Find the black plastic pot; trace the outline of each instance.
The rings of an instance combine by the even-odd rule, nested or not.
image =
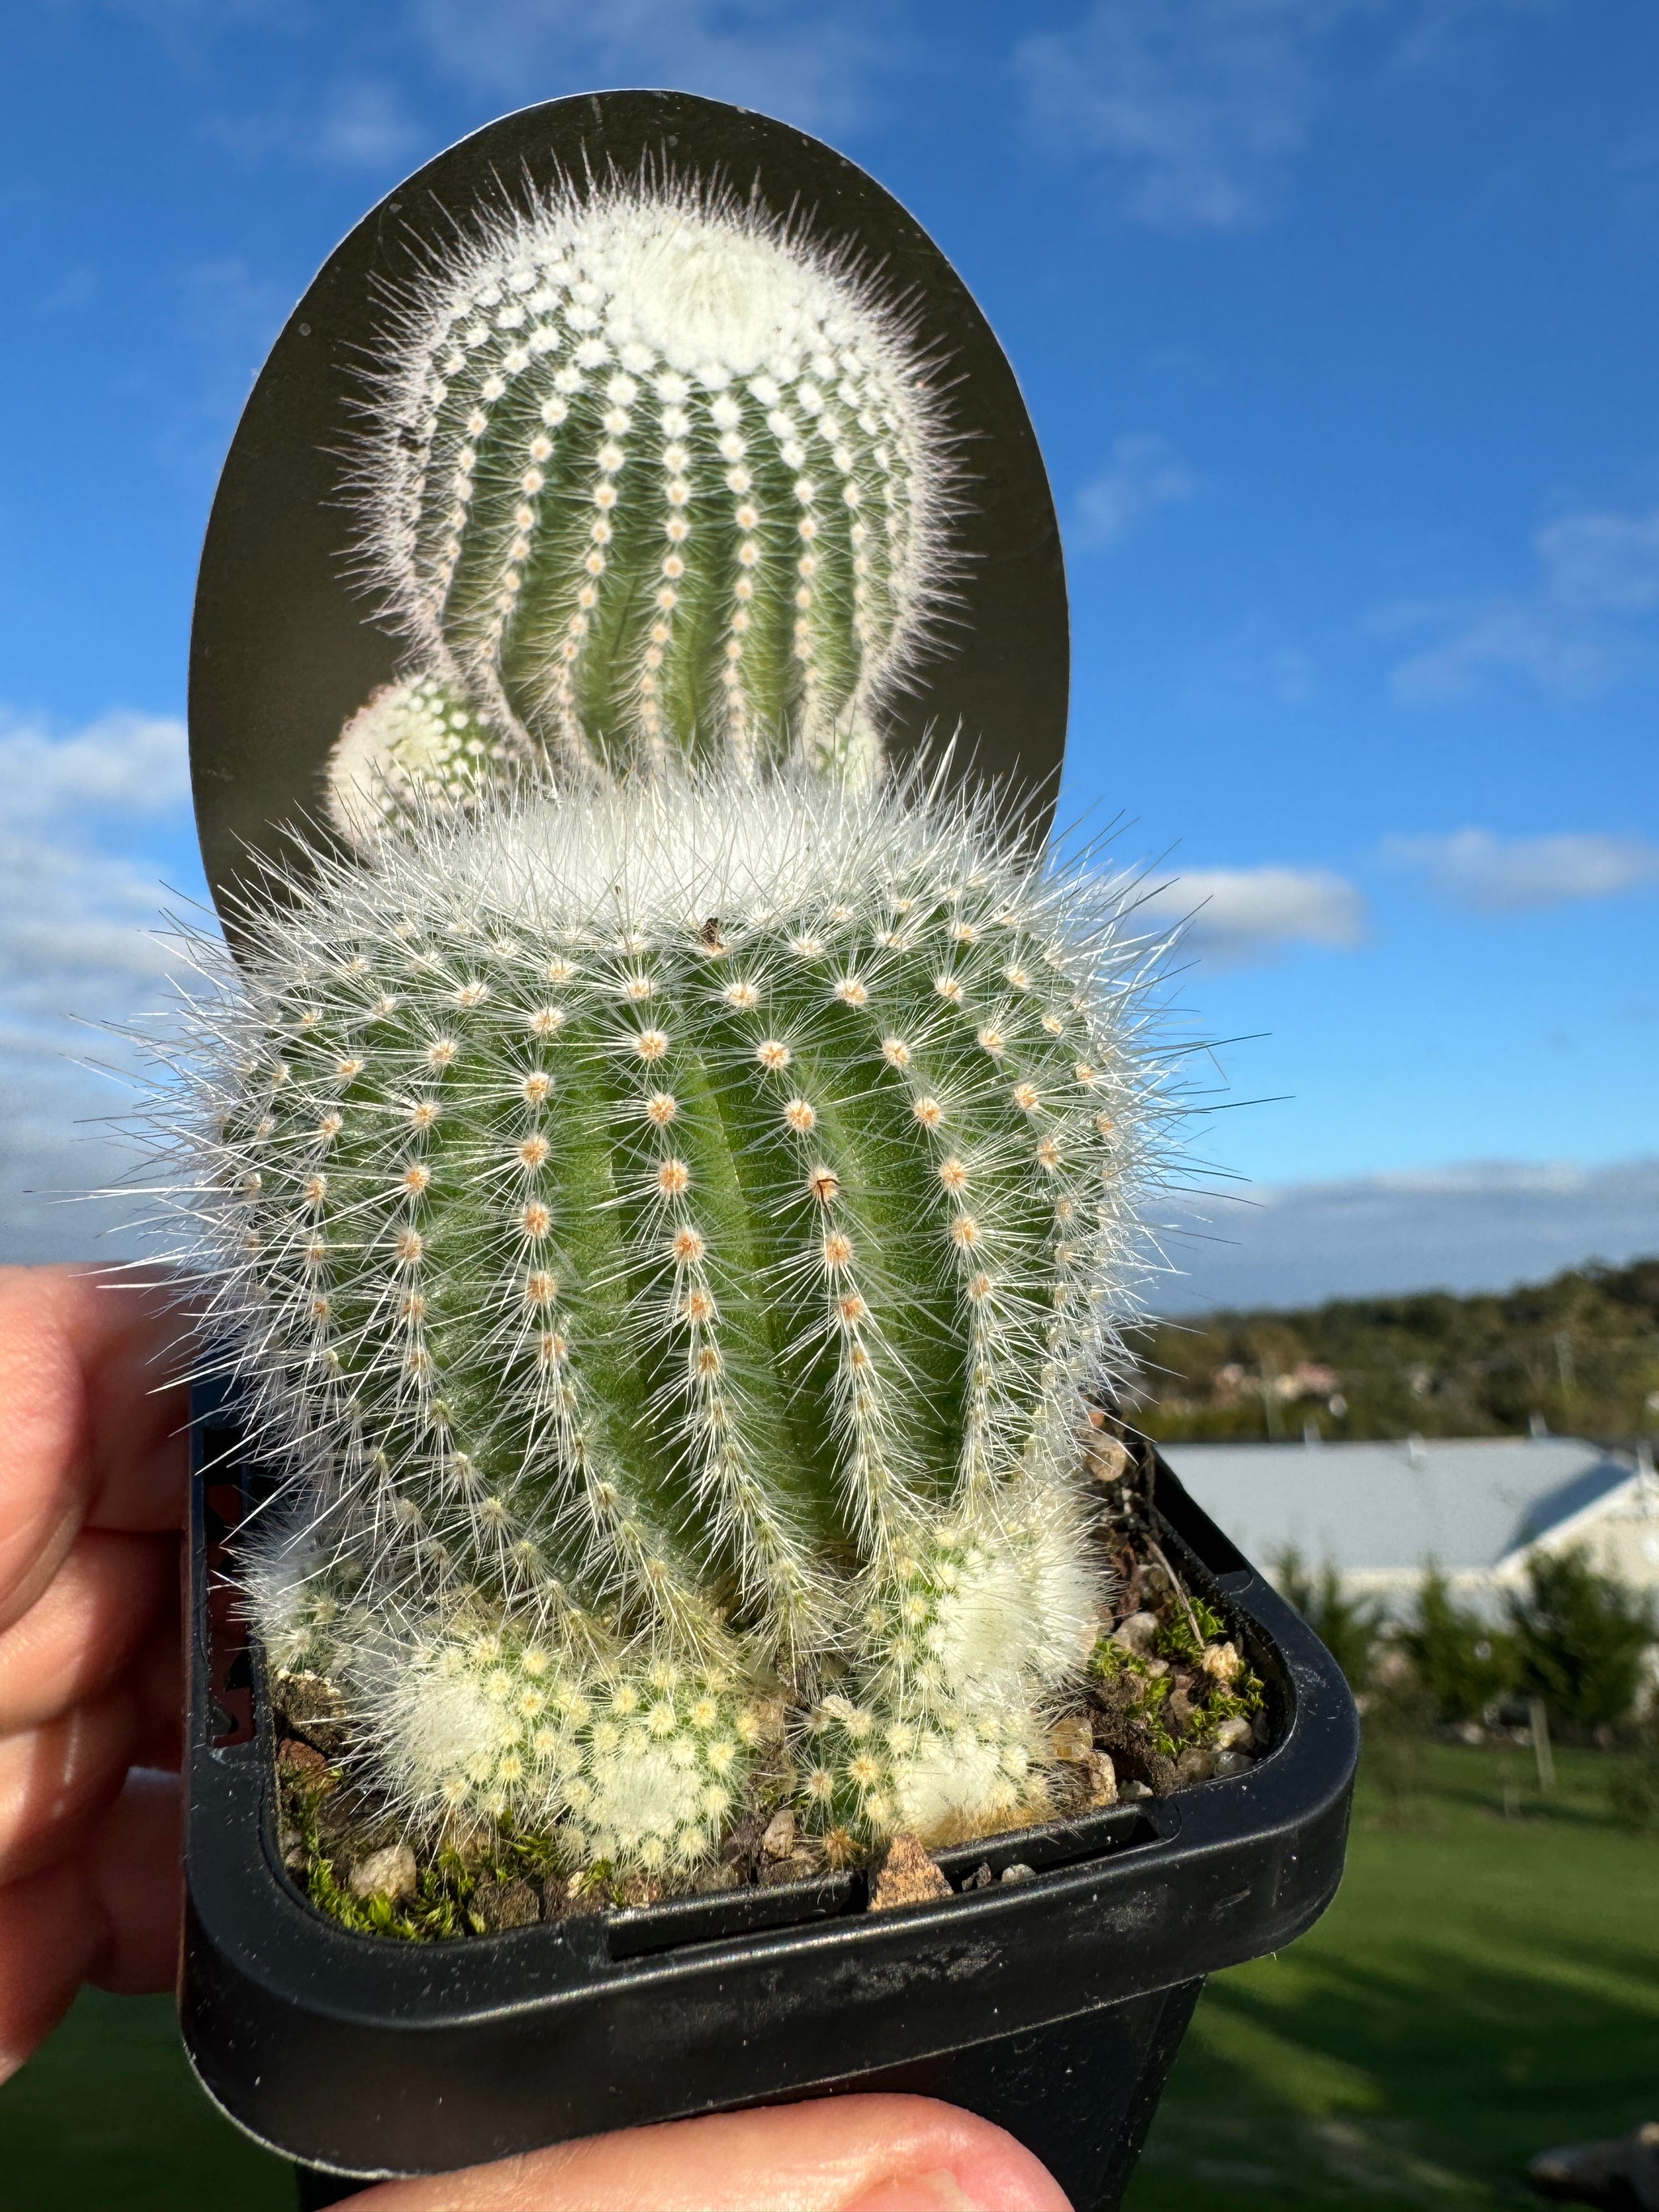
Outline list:
[[[767,2101],[878,2088],[934,2094],[1005,2125],[1048,2164],[1081,2212],[1118,2205],[1204,1976],[1293,1941],[1328,1905],[1340,1881],[1358,1745],[1356,1712],[1342,1677],[1322,1644],[1157,1462],[1155,1494],[1164,1547],[1228,1620],[1267,1687],[1274,1747],[1240,1776],[939,1854],[952,1881],[1021,1863],[1032,1877],[872,1916],[861,1874],[667,1903],[453,1943],[416,1946],[349,1933],[312,1907],[287,1879],[277,1850],[271,1716],[260,1674],[217,1573],[223,1540],[260,1484],[226,1407],[204,1398],[197,1405],[186,1912],[179,1999],[185,2045],[204,2086],[239,2126],[302,2166],[302,2203],[333,2203],[358,2179],[447,2170],[600,2130]]]

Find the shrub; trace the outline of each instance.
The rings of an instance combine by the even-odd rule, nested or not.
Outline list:
[[[1528,1590],[1509,1600],[1518,1664],[1518,1685],[1524,1694],[1542,1699],[1553,1723],[1569,1734],[1587,1735],[1628,1718],[1640,1684],[1644,1651],[1659,1632],[1651,1601],[1595,1571],[1581,1549],[1558,1556],[1537,1551],[1528,1563]]]
[[[1398,1633],[1398,1646],[1409,1658],[1428,1700],[1433,1718],[1444,1725],[1479,1719],[1515,1685],[1518,1659],[1513,1638],[1453,1599],[1443,1573],[1431,1566],[1419,1592],[1413,1620]]]
[[[1370,1679],[1374,1650],[1383,1624],[1382,1608],[1373,1601],[1355,1600],[1346,1595],[1339,1572],[1328,1560],[1316,1574],[1306,1567],[1294,1547],[1283,1551],[1275,1563],[1275,1579],[1279,1590],[1330,1651],[1356,1695],[1365,1689]]]

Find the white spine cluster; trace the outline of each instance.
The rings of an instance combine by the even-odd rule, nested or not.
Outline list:
[[[1121,890],[1035,869],[968,801],[930,805],[902,789],[855,795],[804,774],[757,783],[733,775],[560,799],[546,795],[380,840],[367,866],[332,862],[255,918],[246,969],[195,1011],[186,1206],[205,1233],[259,1434],[295,1467],[285,1521],[252,1573],[253,1604],[276,1655],[327,1668],[355,1697],[359,1741],[413,1818],[483,1814],[564,1833],[580,1852],[645,1867],[692,1864],[740,1807],[779,1688],[800,1720],[791,1747],[803,1809],[845,1844],[908,1825],[931,1837],[982,1832],[1042,1802],[1043,1725],[1088,1645],[1097,1595],[1080,1469],[1079,1390],[1111,1371],[1137,1274],[1139,1201],[1160,1161],[1172,1109],[1142,1034],[1149,948],[1125,928]]]

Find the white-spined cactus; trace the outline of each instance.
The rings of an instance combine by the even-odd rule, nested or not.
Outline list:
[[[533,771],[533,756],[522,740],[489,726],[459,694],[427,675],[383,687],[347,722],[336,747],[331,767],[330,809],[335,825],[360,849],[372,843],[378,833],[436,808],[466,813]]]
[[[1044,1804],[1047,1728],[1091,1643],[1098,1592],[1079,1447],[1083,1389],[1110,1371],[1134,1273],[1137,1210],[1167,1130],[1158,1061],[1141,1043],[1146,961],[1109,885],[1043,872],[968,805],[890,788],[854,796],[800,770],[521,800],[382,838],[365,865],[336,862],[246,923],[245,970],[195,1012],[195,1185],[258,1437],[289,1458],[293,1486],[252,1573],[252,1605],[278,1668],[319,1668],[348,1691],[359,1753],[411,1818],[502,1817],[618,1867],[690,1867],[763,1786],[846,1853],[903,1826],[934,1840],[1015,1825]]]
[[[644,180],[554,192],[494,217],[440,255],[399,304],[375,364],[355,483],[363,566],[423,678],[438,680],[515,752],[527,750],[568,781],[726,759],[748,771],[794,760],[858,783],[877,765],[884,707],[908,675],[949,588],[951,476],[943,402],[909,317],[849,258],[715,189]],[[336,818],[355,835],[375,765],[361,742],[338,750],[329,772]],[[388,725],[386,781],[396,787],[413,766]]]

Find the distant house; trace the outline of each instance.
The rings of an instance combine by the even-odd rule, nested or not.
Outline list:
[[[1431,1559],[1462,1597],[1494,1612],[1504,1590],[1522,1584],[1529,1553],[1584,1548],[1595,1567],[1631,1585],[1659,1592],[1659,1482],[1648,1452],[1627,1457],[1579,1439],[1547,1435],[1528,1438],[1345,1443],[1173,1443],[1163,1450],[1184,1486],[1254,1564],[1267,1571],[1288,1547],[1316,1571],[1330,1562],[1351,1593],[1379,1596],[1395,1613],[1406,1612]]]

